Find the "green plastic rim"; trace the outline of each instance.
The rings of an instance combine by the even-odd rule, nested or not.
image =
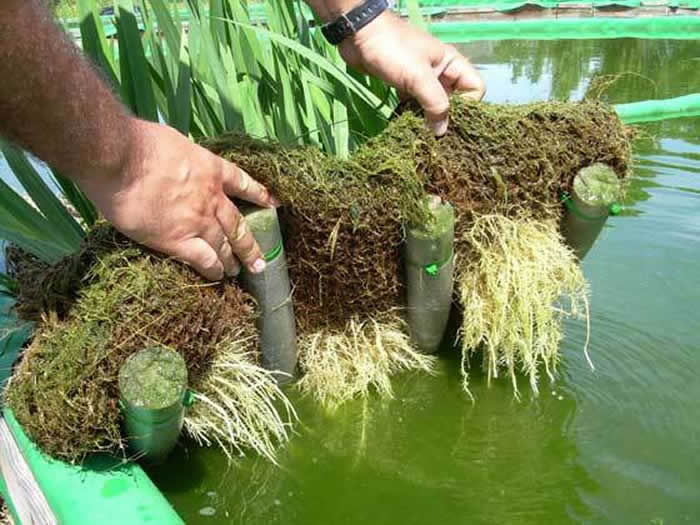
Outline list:
[[[570,18],[474,22],[456,21],[435,22],[428,25],[431,33],[441,40],[453,43],[460,43],[478,40],[495,40],[518,39],[541,40],[576,39],[603,39],[626,38],[657,39],[696,39],[700,37],[700,16],[671,16],[636,18],[595,17],[587,18]]]

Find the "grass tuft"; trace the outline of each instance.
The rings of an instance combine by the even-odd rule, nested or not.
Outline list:
[[[43,277],[37,271],[21,273],[20,288],[29,277],[32,291],[54,298],[65,282],[80,283],[61,303],[59,309],[43,311],[37,332],[10,381],[4,396],[20,423],[34,441],[52,456],[73,462],[80,461],[87,453],[107,451],[127,456],[120,430],[119,388],[118,381],[119,370],[128,357],[141,349],[155,345],[175,350],[182,355],[187,366],[190,387],[211,400],[216,386],[227,396],[215,400],[242,422],[235,435],[228,434],[242,448],[259,442],[268,447],[269,436],[282,436],[275,428],[275,418],[259,407],[267,394],[278,400],[279,394],[267,383],[247,394],[243,385],[240,392],[216,384],[229,380],[236,368],[248,370],[257,381],[266,375],[249,362],[256,347],[255,308],[252,299],[233,282],[206,283],[188,267],[139,247],[103,223],[90,232],[84,251],[75,256],[81,264],[64,262]],[[247,395],[258,402],[254,407],[228,403],[228,397],[243,398]],[[248,360],[233,357],[233,349],[242,349]],[[55,303],[37,299],[30,304],[50,305]],[[235,444],[219,437],[220,441],[230,448]],[[271,422],[269,426],[256,422],[264,418]],[[68,278],[63,272],[79,272]]]

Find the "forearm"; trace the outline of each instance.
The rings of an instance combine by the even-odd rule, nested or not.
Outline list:
[[[126,111],[94,69],[57,26],[41,0],[1,0],[0,5],[0,135],[26,148],[68,176],[80,182],[109,171],[118,172],[124,162],[129,146],[131,119]]]

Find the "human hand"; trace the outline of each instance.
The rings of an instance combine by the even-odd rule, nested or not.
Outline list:
[[[463,96],[476,100],[482,100],[486,90],[484,82],[469,61],[452,46],[443,43],[427,33],[403,21],[391,12],[385,11],[376,19],[339,44],[340,54],[350,66],[375,76],[395,87],[402,93],[415,97],[424,110],[427,123],[437,136],[444,135],[448,125],[449,95],[453,92],[462,92]]]
[[[265,263],[259,248],[244,219],[229,197],[237,197],[265,207],[277,206],[277,202],[264,187],[252,179],[246,172],[195,144],[170,127],[130,118],[129,153],[118,172],[86,177],[78,182],[108,220],[120,231],[134,240],[155,250],[172,256],[190,265],[208,280],[219,280],[225,275],[236,275],[240,270],[240,261],[253,273],[264,270]]]

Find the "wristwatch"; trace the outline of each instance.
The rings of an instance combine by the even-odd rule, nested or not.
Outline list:
[[[365,0],[362,4],[345,13],[330,23],[323,25],[321,29],[324,36],[330,44],[337,45],[349,36],[356,33],[379,16],[383,12],[389,7],[387,0]]]

